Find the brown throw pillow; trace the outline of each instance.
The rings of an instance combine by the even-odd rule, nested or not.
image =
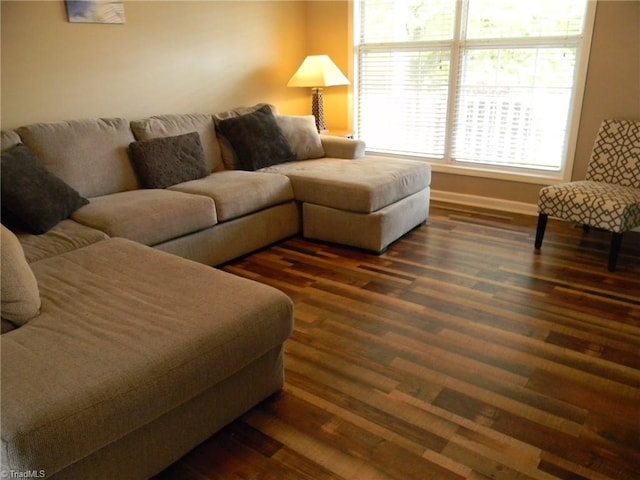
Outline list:
[[[237,168],[243,170],[256,170],[273,165],[295,160],[296,156],[278,124],[270,107],[266,105],[256,111],[240,116],[219,121],[217,125],[218,131],[229,143],[234,150],[238,160]]]
[[[196,131],[187,134],[132,142],[129,147],[134,168],[144,188],[165,188],[180,183],[205,177],[209,174],[206,165],[204,154],[199,135]]]

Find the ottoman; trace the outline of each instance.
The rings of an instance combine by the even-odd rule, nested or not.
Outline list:
[[[302,203],[303,217],[303,235],[307,238],[343,244],[381,253],[394,241],[428,219],[431,172],[429,164],[418,161],[372,156],[357,159],[326,158],[286,163],[269,169],[287,175],[291,181],[296,199]]]

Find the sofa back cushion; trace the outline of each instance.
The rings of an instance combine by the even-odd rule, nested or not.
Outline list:
[[[175,136],[185,134],[192,132],[198,132],[205,156],[206,166],[209,172],[219,171],[223,169],[222,158],[213,120],[211,115],[203,114],[173,114],[169,115],[161,115],[131,122],[131,128],[136,140],[149,140],[157,138]]]
[[[12,130],[8,131],[2,130],[0,133],[0,149],[3,151],[11,148],[21,142],[21,140],[19,136],[16,132]]]
[[[276,121],[295,154],[297,160],[303,160],[320,158],[325,156],[321,138],[316,127],[314,115],[297,116],[289,115],[276,115]]]
[[[17,132],[24,143],[33,151],[49,170],[85,197],[94,197],[138,188],[138,182],[129,158],[127,149],[129,144],[135,140],[126,119],[94,119],[35,124],[18,128]]]

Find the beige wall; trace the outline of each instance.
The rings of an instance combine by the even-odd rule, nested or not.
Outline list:
[[[587,80],[585,89],[576,156],[573,173],[573,179],[584,179],[588,161],[594,139],[603,118],[615,118],[640,119],[640,0],[621,1],[601,0],[597,7]]]
[[[338,0],[323,1],[307,1],[307,31],[306,42],[308,55],[321,54],[327,54],[348,78],[353,82],[353,62],[351,57],[353,52],[349,26],[350,10],[350,2]],[[352,128],[352,106],[351,99],[352,85],[331,87],[324,89],[325,121],[329,129],[347,129]]]
[[[305,53],[306,9],[304,2],[279,2],[125,1],[126,24],[122,25],[74,24],[67,22],[64,1],[1,1],[1,122],[4,129],[35,122],[103,116],[138,118],[154,114],[190,112],[212,112],[263,101],[274,103],[285,113],[305,112],[308,106],[305,98],[285,85]]]
[[[188,112],[213,112],[263,101],[274,103],[282,113],[301,114],[310,113],[310,92],[301,88],[287,88],[286,83],[307,54],[328,53],[346,75],[353,81],[352,45],[349,1],[259,1],[195,2],[183,1],[125,2],[126,25],[89,25],[71,24],[66,21],[64,1],[39,2],[2,2],[1,45],[2,49],[1,94],[1,128],[10,128],[31,122],[102,116],[142,117],[154,114]],[[598,4],[573,173],[573,179],[583,178],[592,143],[600,121],[606,117],[640,118],[640,1],[599,0]],[[437,190],[534,204],[541,185],[435,172],[432,187]],[[339,129],[351,127],[351,87],[332,87],[325,90],[325,114],[328,127]]]

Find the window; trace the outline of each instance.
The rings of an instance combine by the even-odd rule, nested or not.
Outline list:
[[[357,62],[357,132],[371,151],[430,159],[436,164],[484,170],[562,176],[575,139],[573,116],[580,104],[594,8],[593,2],[582,0],[362,0],[356,2]]]

